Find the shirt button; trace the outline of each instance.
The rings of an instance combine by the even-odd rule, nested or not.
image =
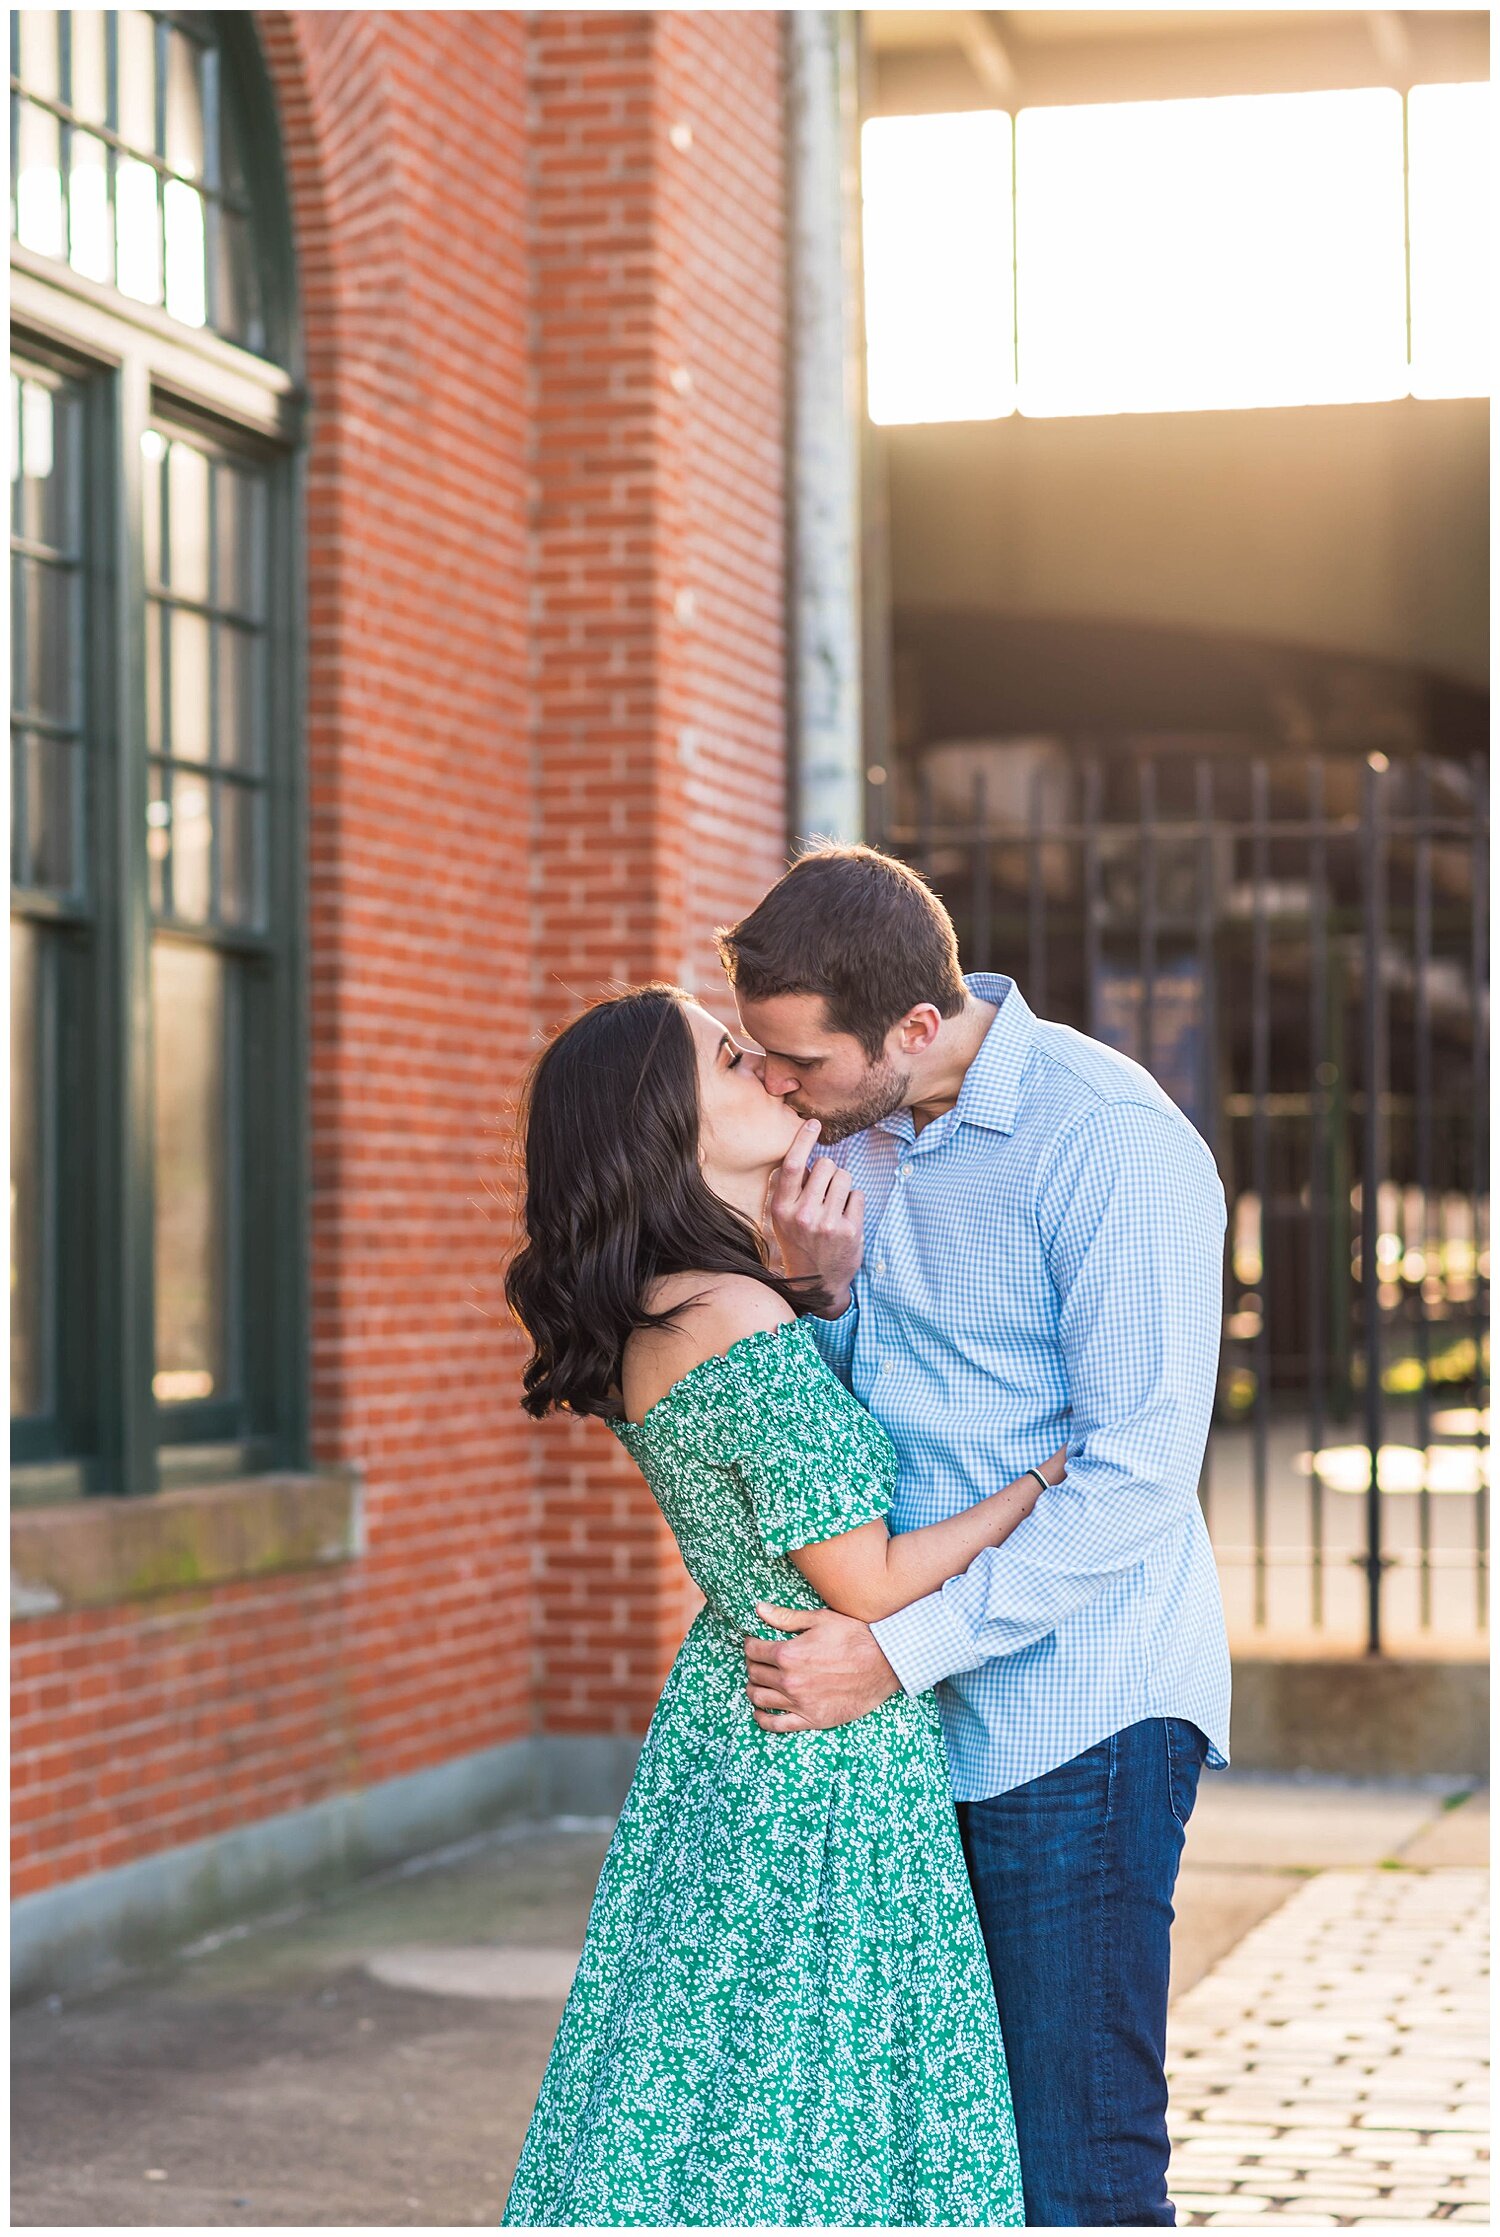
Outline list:
[[[874,1272],[878,1275],[883,1275],[886,1270],[886,1261],[882,1258],[875,1261],[874,1268]]]

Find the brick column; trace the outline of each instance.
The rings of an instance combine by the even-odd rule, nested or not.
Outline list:
[[[711,942],[713,924],[746,908],[784,866],[782,30],[777,15],[553,14],[529,18],[535,450],[533,572],[536,941],[532,996],[538,1029],[549,1030],[612,980],[677,979],[718,1003],[723,989]],[[537,1672],[542,1730],[617,1734],[641,1730],[694,1598],[647,1491],[599,1424],[557,1423],[539,1438]]]

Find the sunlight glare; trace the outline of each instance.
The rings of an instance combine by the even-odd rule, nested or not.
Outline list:
[[[1017,123],[1017,261],[1020,409],[1035,415],[1234,408],[1390,399],[1407,393],[1401,99],[1393,89],[1377,89],[1022,110]]]
[[[1408,103],[1408,185],[1410,224],[1412,395],[1425,398],[1489,395],[1488,327],[1489,269],[1489,131],[1492,92],[1488,82],[1414,86]]]
[[[1011,189],[1011,118],[998,110],[870,119],[862,131],[865,288],[869,413],[875,424],[993,419],[1014,410]]]

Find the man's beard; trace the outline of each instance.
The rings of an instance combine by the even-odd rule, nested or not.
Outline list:
[[[859,1099],[832,1112],[820,1113],[820,1143],[836,1143],[876,1125],[902,1107],[912,1075],[899,1071],[887,1058],[867,1072]]]

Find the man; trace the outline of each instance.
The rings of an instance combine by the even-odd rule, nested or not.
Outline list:
[[[808,1119],[773,1188],[771,1215],[789,1271],[820,1276],[837,1311],[809,1324],[825,1359],[891,1433],[901,1466],[892,1528],[912,1529],[959,1510],[1067,1442],[1068,1473],[1010,1538],[932,1596],[870,1627],[828,1611],[760,1610],[789,1639],[747,1642],[750,1698],[765,1729],[793,1731],[851,1721],[894,1692],[938,1688],[964,1844],[1007,2046],[1029,2225],[1170,2225],[1164,2060],[1172,1891],[1201,1767],[1228,1763],[1229,1665],[1219,1584],[1197,1494],[1219,1354],[1225,1198],[1207,1146],[1149,1075],[1122,1054],[1033,1013],[1008,977],[960,974],[952,921],[921,878],[867,847],[822,847],[800,860],[720,946],[746,1033],[765,1050],[764,1083]],[[807,1164],[818,1133],[840,1153]]]

